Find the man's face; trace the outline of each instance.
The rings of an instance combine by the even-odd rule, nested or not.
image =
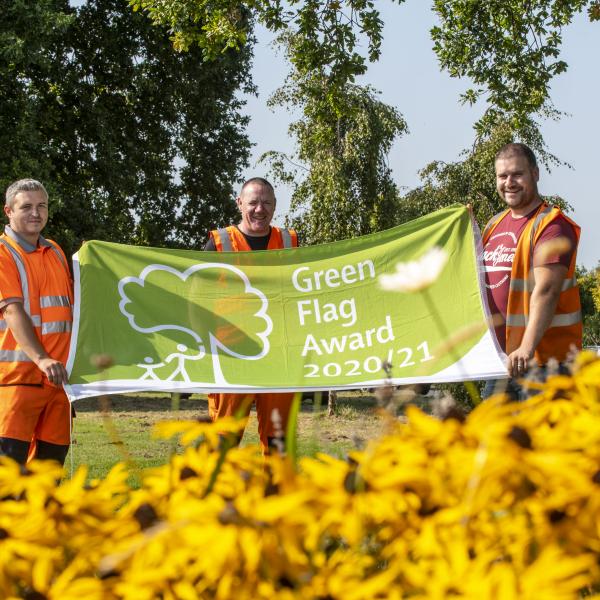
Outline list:
[[[538,199],[537,182],[539,179],[539,169],[531,166],[526,157],[521,155],[514,155],[506,157],[502,157],[497,160],[495,164],[496,172],[496,184],[498,193],[510,209],[519,212],[524,211],[535,203]]]
[[[12,230],[31,243],[36,244],[40,234],[47,222],[48,218],[48,202],[44,193],[39,191],[24,191],[20,192],[15,196],[12,208],[6,205],[4,206],[4,210],[9,220],[9,224]]]
[[[250,183],[243,190],[241,194],[237,199],[237,204],[242,216],[240,228],[246,234],[252,236],[260,236],[267,235],[270,230],[270,224],[275,211],[276,201],[273,191],[267,186],[257,183]]]

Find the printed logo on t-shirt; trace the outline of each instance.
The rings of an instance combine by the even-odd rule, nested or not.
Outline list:
[[[510,275],[516,251],[517,241],[516,235],[511,231],[503,231],[495,234],[491,236],[486,245],[483,252],[483,262],[488,273],[496,273],[496,275],[487,278],[485,286],[489,289],[495,289],[502,286],[508,282]]]

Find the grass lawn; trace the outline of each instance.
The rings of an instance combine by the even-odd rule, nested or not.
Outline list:
[[[179,410],[173,410],[171,395],[156,393],[145,393],[125,396],[113,396],[108,399],[110,409],[106,418],[101,409],[101,400],[97,398],[79,400],[74,405],[77,415],[74,420],[72,449],[65,464],[67,472],[83,464],[88,465],[90,478],[103,477],[116,462],[129,458],[141,469],[164,463],[174,448],[172,441],[157,440],[152,437],[152,427],[157,421],[184,419],[195,419],[208,414],[206,397],[198,394],[180,402]],[[325,406],[317,412],[311,399],[303,401],[298,424],[298,449],[301,456],[312,455],[322,452],[341,458],[350,450],[379,435],[383,426],[382,417],[378,415],[375,397],[357,392],[340,392],[338,396],[338,407],[336,416],[327,416]],[[242,441],[242,445],[258,443],[256,415],[253,409]]]

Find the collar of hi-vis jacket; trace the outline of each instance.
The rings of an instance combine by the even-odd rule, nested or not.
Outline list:
[[[216,246],[218,251],[220,246],[222,251],[229,252],[234,250],[234,244],[241,247],[237,249],[249,251],[252,250],[248,242],[244,233],[235,225],[211,231]],[[270,226],[270,230],[268,242],[266,249],[270,250],[275,249],[285,249],[292,248],[297,246],[297,238],[294,230]]]
[[[31,253],[35,251],[40,247],[52,247],[52,244],[40,235],[38,241],[38,245],[33,245],[28,242],[16,233],[10,226],[6,225],[4,230],[6,235],[19,245],[23,251],[27,253]]]

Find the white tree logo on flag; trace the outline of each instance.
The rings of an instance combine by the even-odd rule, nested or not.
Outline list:
[[[151,357],[139,357],[143,361],[136,365],[143,371],[139,380],[174,381],[194,381],[188,371],[208,353],[212,356],[214,378],[217,385],[227,383],[220,364],[219,355],[224,354],[243,360],[258,360],[266,356],[270,351],[269,336],[273,328],[272,320],[267,313],[268,301],[264,293],[253,286],[245,273],[236,267],[221,263],[204,263],[194,265],[182,272],[167,265],[153,264],[146,266],[137,277],[124,277],[119,281],[118,288],[120,298],[119,309],[134,330],[146,334],[162,332],[180,332],[188,336],[190,342],[177,344],[176,351],[155,360]],[[169,375],[161,378],[156,372],[168,365],[173,367]],[[161,307],[157,315],[157,304]]]

